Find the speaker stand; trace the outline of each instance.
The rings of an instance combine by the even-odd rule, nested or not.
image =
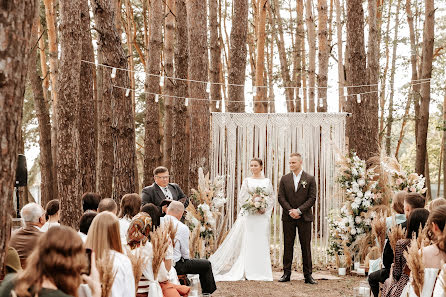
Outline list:
[[[16,207],[17,205],[16,212],[16,217],[18,218],[22,217],[20,215],[19,200],[19,187],[17,186],[15,187],[16,193]]]

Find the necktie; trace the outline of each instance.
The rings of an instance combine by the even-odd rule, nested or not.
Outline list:
[[[168,188],[169,187],[165,187],[163,188],[165,196],[167,199],[172,199],[171,193],[170,192]]]

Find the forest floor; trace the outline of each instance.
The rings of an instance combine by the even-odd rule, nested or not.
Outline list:
[[[348,276],[339,277],[327,271],[318,271],[313,273],[313,277],[318,281],[317,285],[304,284],[303,274],[293,271],[291,282],[283,283],[276,282],[281,276],[283,272],[275,271],[273,273],[274,282],[247,281],[231,282],[217,282],[217,291],[211,296],[216,297],[236,297],[240,296],[247,297],[258,297],[271,296],[302,297],[306,296],[319,297],[327,297],[354,296],[354,288],[359,286],[361,281],[367,281],[366,277]]]

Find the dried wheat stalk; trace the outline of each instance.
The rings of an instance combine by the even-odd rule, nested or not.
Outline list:
[[[134,254],[131,250],[131,249],[127,247],[127,249],[126,247],[127,253],[126,253],[129,258],[131,262],[135,280],[135,286],[136,290],[137,290],[139,282],[141,278],[144,268],[147,264],[148,258],[144,255],[140,249],[136,249]]]
[[[156,230],[151,232],[150,235],[153,251],[152,267],[154,279],[157,279],[158,274],[161,263],[165,260],[166,253],[170,243],[169,239],[169,235],[167,229],[161,228],[157,228]]]
[[[348,271],[351,268],[352,264],[352,256],[350,250],[347,246],[345,242],[343,242],[343,249],[345,265]]]
[[[417,238],[414,237],[412,240],[408,250],[404,252],[404,257],[406,258],[408,267],[411,271],[411,273],[413,280],[413,285],[414,291],[417,296],[420,296],[421,294],[424,283],[424,265],[422,259],[422,252],[418,243]],[[420,254],[419,251],[420,250]]]
[[[169,221],[166,228],[172,243],[174,243],[175,238],[177,231],[178,225],[176,225],[171,221]]]
[[[201,224],[197,225],[199,226],[195,226],[195,228],[192,232],[190,236],[189,246],[190,254],[191,258],[195,258],[196,253],[199,252],[198,243],[200,236],[200,232]]]
[[[388,234],[389,240],[389,242],[393,251],[395,251],[396,244],[398,240],[405,238],[405,230],[400,226],[402,225],[394,225],[390,230]]]
[[[113,266],[114,258],[109,256],[110,255],[107,255],[96,261],[96,265],[98,270],[101,282],[101,297],[109,297],[111,294],[112,287],[116,276],[116,271],[114,271]]]
[[[373,219],[372,224],[372,231],[378,242],[381,254],[383,253],[385,240],[386,238],[386,219],[382,212],[381,212],[377,214],[377,216]]]

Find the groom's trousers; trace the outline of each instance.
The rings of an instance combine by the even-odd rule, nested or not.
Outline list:
[[[199,277],[202,290],[202,293],[206,293],[211,294],[217,289],[216,286],[213,274],[212,269],[211,263],[207,260],[203,259],[181,259],[174,265],[178,275],[191,274],[199,274]]]
[[[299,240],[301,247],[303,267],[303,273],[305,277],[311,276],[312,272],[311,242],[311,228],[312,222],[304,221],[303,218],[290,221],[283,221],[284,245],[283,265],[284,273],[287,274],[291,274],[292,264],[293,259],[294,245],[296,234],[296,229],[298,230],[298,234]]]

